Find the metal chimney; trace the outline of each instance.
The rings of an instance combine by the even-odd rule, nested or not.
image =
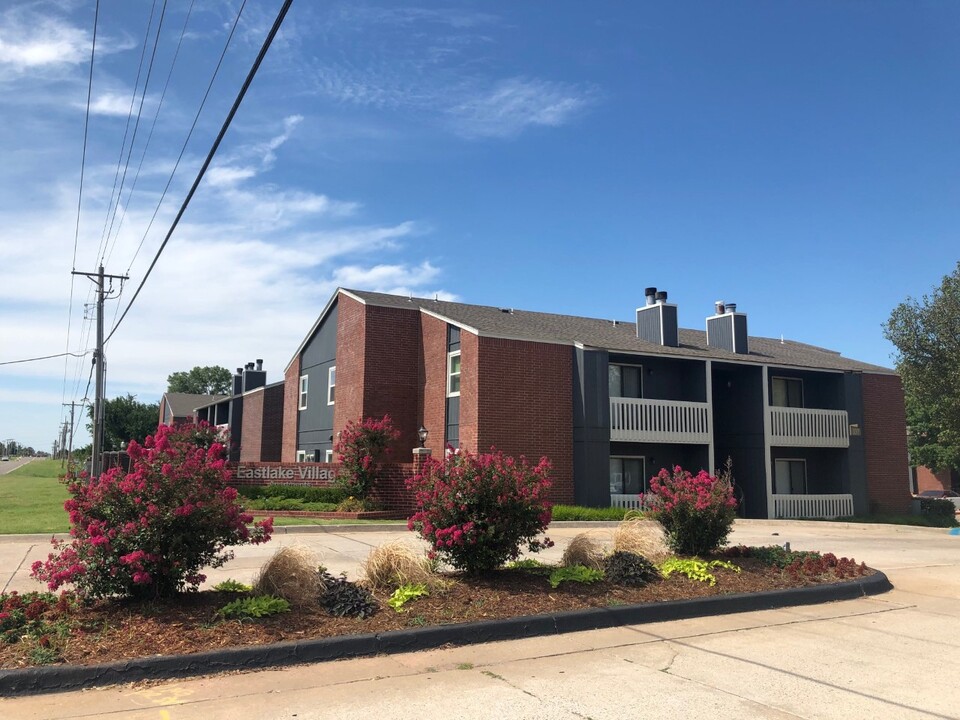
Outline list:
[[[677,305],[667,303],[667,291],[658,291],[653,287],[645,288],[646,305],[636,310],[637,337],[642,340],[664,346],[679,347]]]
[[[749,354],[747,324],[747,314],[737,312],[737,304],[732,302],[725,302],[718,301],[715,305],[716,314],[706,319],[707,346],[739,354]]]
[[[646,305],[650,306],[655,304],[655,296],[657,292],[657,287],[647,287],[644,292],[646,300]]]

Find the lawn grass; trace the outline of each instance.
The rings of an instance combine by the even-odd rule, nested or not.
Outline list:
[[[405,521],[400,520],[342,519],[330,519],[306,517],[274,517],[274,526],[317,525],[345,525],[368,524],[394,524]],[[255,521],[261,520],[266,516],[255,515]]]
[[[4,475],[0,475],[0,534],[42,533],[65,532],[69,530],[69,518],[62,505],[69,495],[66,487],[58,481],[62,471],[60,460],[50,459],[35,460]]]

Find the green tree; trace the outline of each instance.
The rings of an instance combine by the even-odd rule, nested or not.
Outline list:
[[[885,335],[897,348],[896,367],[903,380],[910,436],[909,441],[912,461],[938,470],[948,468],[960,469],[960,261],[953,272],[943,278],[939,286],[919,301],[909,297],[894,309],[886,325]]]
[[[147,435],[155,433],[159,422],[159,403],[148,404],[137,401],[135,396],[129,393],[125,396],[104,400],[104,451],[116,451],[121,449],[121,443],[125,444],[132,440],[142,443]],[[88,414],[90,420],[87,424],[88,431],[93,432],[93,408],[89,407]]]
[[[220,366],[196,366],[190,370],[175,372],[168,376],[168,392],[174,392],[205,395],[210,394],[226,395],[231,393],[232,375],[228,369]]]

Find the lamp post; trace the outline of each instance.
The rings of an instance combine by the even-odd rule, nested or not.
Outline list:
[[[418,431],[418,436],[420,443],[420,448],[424,448],[429,432],[422,424]]]

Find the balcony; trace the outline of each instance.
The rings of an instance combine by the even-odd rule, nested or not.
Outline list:
[[[784,494],[773,494],[773,517],[785,519],[803,519],[808,518],[831,519],[839,517],[849,517],[854,515],[853,496],[849,494],[790,495]]]
[[[654,400],[610,397],[611,441],[701,444],[708,444],[711,440],[710,414],[708,403],[664,400]]]
[[[771,444],[776,446],[849,448],[849,427],[847,411],[780,407],[771,407],[770,411],[771,429]]]

